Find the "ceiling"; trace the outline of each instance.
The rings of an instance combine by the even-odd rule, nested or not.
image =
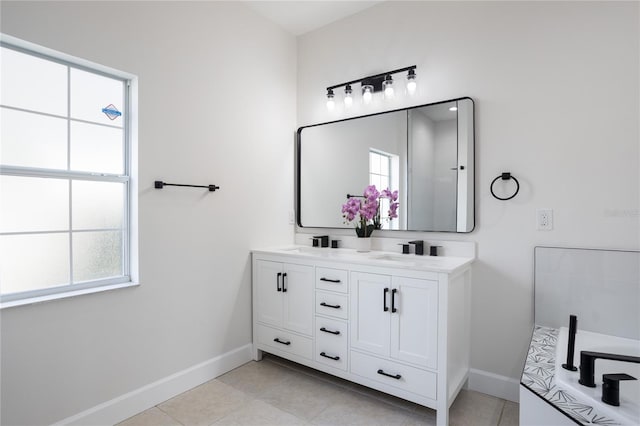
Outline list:
[[[297,36],[314,30],[359,12],[383,1],[313,1],[301,0],[299,1],[245,1],[245,4],[261,15],[274,22],[290,33]]]

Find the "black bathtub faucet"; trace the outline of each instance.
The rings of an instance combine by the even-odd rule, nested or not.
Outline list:
[[[623,373],[618,373],[614,374],[605,374],[602,376],[603,380],[603,389],[601,398],[604,403],[614,406],[620,406],[620,402],[619,395],[620,391],[619,384],[620,381],[633,380],[637,380],[636,378],[627,374]]]
[[[562,364],[563,368],[570,371],[577,371],[577,369],[574,365],[575,338],[577,329],[577,315],[570,315],[569,329],[568,334],[568,338],[567,355],[566,364]]]
[[[596,386],[594,378],[595,364],[595,359],[602,359],[633,363],[640,363],[640,357],[607,353],[586,351],[580,351],[580,376],[579,383],[584,386],[590,387],[594,387]]]

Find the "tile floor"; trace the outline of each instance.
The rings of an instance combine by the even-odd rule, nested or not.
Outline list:
[[[122,422],[118,426],[179,426],[232,425],[243,426],[266,425],[396,425],[400,426],[435,425],[435,412],[427,408],[317,371],[267,354],[262,362],[251,362],[160,404]],[[450,424],[457,426],[514,426],[518,424],[518,404],[473,391],[462,390],[450,410]]]

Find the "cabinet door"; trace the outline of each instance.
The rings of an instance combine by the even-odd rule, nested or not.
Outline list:
[[[314,286],[314,268],[310,266],[284,264],[284,271],[285,273],[283,295],[284,302],[283,319],[283,327],[289,330],[305,334],[309,336],[313,334],[313,322],[314,310],[313,306]]]
[[[351,313],[351,347],[389,357],[390,333],[390,301],[391,277],[386,275],[380,275],[356,272],[352,272],[350,289]]]
[[[283,298],[281,288],[283,266],[281,263],[260,260],[256,262],[256,283],[253,284],[256,286],[256,301],[255,299],[257,321],[277,327],[282,327],[283,321],[282,317],[283,309]]]
[[[406,278],[394,276],[392,294],[394,300],[391,307],[397,310],[391,314],[391,357],[429,368],[437,369],[437,354],[438,282],[434,281]]]

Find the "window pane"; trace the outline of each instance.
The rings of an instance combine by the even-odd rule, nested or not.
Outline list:
[[[9,49],[3,47],[0,52],[1,72],[1,79],[0,104],[47,113],[67,116],[67,66]]]
[[[370,177],[370,185],[375,185],[379,190],[380,186],[380,177],[379,175],[371,174]]]
[[[115,182],[77,181],[72,181],[72,217],[74,230],[85,229],[121,228],[123,224],[124,204],[124,184]]]
[[[43,178],[6,176],[0,176],[0,232],[21,232],[69,230],[69,180]]]
[[[85,232],[73,234],[73,269],[74,283],[85,281],[121,276],[123,275],[122,255],[122,233],[118,231],[104,231],[102,232]]]
[[[41,234],[0,236],[0,293],[6,294],[46,288],[69,283],[69,234]]]
[[[111,105],[123,114],[123,92],[124,90],[123,81],[72,68],[71,71],[71,117],[94,122],[113,125],[122,126],[124,115],[110,119],[106,114],[102,112],[102,109]]]
[[[389,180],[387,176],[380,176],[379,184],[380,185],[376,187],[380,190],[382,190],[387,189],[389,186]]]
[[[380,174],[380,162],[379,155],[373,152],[370,152],[370,173]]]
[[[75,122],[71,122],[71,170],[81,171],[122,174],[124,169],[123,164],[123,130],[97,125]]]
[[[67,169],[67,120],[31,113],[2,108],[0,114],[1,129],[0,160],[3,165],[11,165],[27,167],[35,167],[55,169]]]
[[[389,174],[389,157],[381,155],[380,156],[380,174],[388,176]]]

